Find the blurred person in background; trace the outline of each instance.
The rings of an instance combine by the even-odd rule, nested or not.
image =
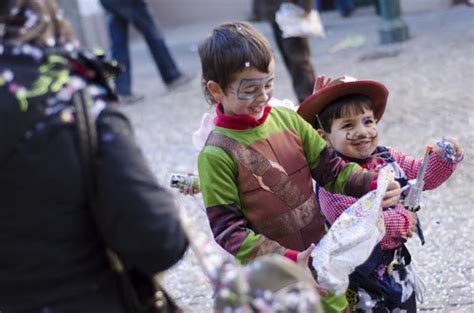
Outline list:
[[[262,17],[270,22],[271,24],[275,40],[286,67],[291,77],[293,88],[299,102],[300,103],[307,97],[312,94],[315,81],[315,74],[311,62],[311,54],[308,37],[299,37],[283,38],[281,29],[275,20],[275,14],[278,10],[281,4],[285,2],[295,3],[304,9],[306,13],[310,13],[314,5],[313,0],[255,0],[254,11],[258,10]]]
[[[108,25],[111,44],[111,56],[122,65],[125,67],[125,71],[116,77],[116,85],[122,103],[134,103],[143,100],[144,96],[132,92],[132,78],[128,39],[129,24],[132,24],[143,36],[146,42],[160,74],[165,84],[170,91],[187,83],[191,80],[191,76],[181,73],[168,49],[162,33],[153,15],[148,0],[99,0],[107,12]]]
[[[172,196],[158,185],[135,142],[131,125],[127,118],[112,107],[117,97],[106,77],[114,68],[95,55],[78,50],[78,43],[71,28],[58,9],[56,1],[20,0],[0,1],[0,187],[0,312],[5,313],[84,313],[125,312],[115,276],[109,266],[104,247],[116,251],[127,268],[148,275],[168,269],[182,257],[188,246],[188,242],[179,220]],[[89,184],[83,175],[85,171],[79,155],[76,115],[73,102],[77,102],[77,95],[83,98],[93,115],[98,137],[98,156],[93,168],[97,186],[97,218],[93,218],[87,191]]]
[[[352,14],[355,9],[354,5],[352,0],[334,0],[336,1],[331,1],[329,2],[334,2],[335,6],[335,7],[342,17],[348,17]],[[323,3],[324,1],[327,6],[326,2],[328,1],[320,0],[316,0],[315,5],[315,9],[321,12],[323,8]],[[379,0],[375,1],[376,2]]]

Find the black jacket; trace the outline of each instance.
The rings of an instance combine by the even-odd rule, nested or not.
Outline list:
[[[20,53],[13,47],[5,47],[0,54],[0,311],[4,313],[19,312],[23,309],[39,312],[46,307],[61,308],[59,312],[120,312],[116,291],[104,253],[103,239],[107,246],[117,251],[129,267],[135,267],[146,273],[153,273],[167,269],[182,257],[188,244],[179,220],[173,197],[158,185],[135,142],[131,126],[125,116],[105,104],[114,97],[101,70],[105,63],[89,55],[50,53],[32,46]],[[91,96],[91,110],[96,113],[99,142],[99,155],[96,169],[102,239],[99,235],[90,213],[78,152],[73,107],[69,98],[73,92],[83,92]]]

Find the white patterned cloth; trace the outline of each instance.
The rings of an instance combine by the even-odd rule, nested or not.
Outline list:
[[[323,38],[325,37],[324,27],[320,18],[319,13],[315,10],[311,10],[310,14],[305,14],[304,9],[301,7],[293,3],[283,2],[279,9],[275,14],[275,19],[282,32],[282,38],[301,37],[306,37],[315,36]]]
[[[318,282],[323,288],[333,290],[338,294],[344,293],[349,283],[349,275],[358,266],[367,260],[376,244],[382,239],[385,233],[381,204],[385,193],[390,182],[394,180],[394,173],[392,167],[385,167],[380,170],[377,183],[377,189],[366,194],[342,213],[332,225],[327,234],[321,239],[312,253],[313,265],[317,272]]]

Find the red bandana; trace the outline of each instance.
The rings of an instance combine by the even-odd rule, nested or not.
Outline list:
[[[236,116],[225,115],[223,111],[222,104],[218,103],[216,106],[216,118],[214,119],[214,123],[216,126],[226,128],[238,130],[242,130],[256,127],[264,123],[269,114],[271,109],[271,105],[266,105],[264,109],[264,113],[261,119],[258,120],[251,116],[247,115],[234,115]]]

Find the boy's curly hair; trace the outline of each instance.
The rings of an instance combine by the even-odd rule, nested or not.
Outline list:
[[[274,57],[273,50],[268,40],[248,22],[234,22],[222,24],[213,29],[212,33],[199,45],[199,55],[201,60],[202,72],[202,87],[207,100],[212,104],[216,102],[207,89],[207,82],[212,80],[219,84],[224,93],[232,82],[235,75],[245,69],[246,64],[262,72],[267,72],[269,64]]]

